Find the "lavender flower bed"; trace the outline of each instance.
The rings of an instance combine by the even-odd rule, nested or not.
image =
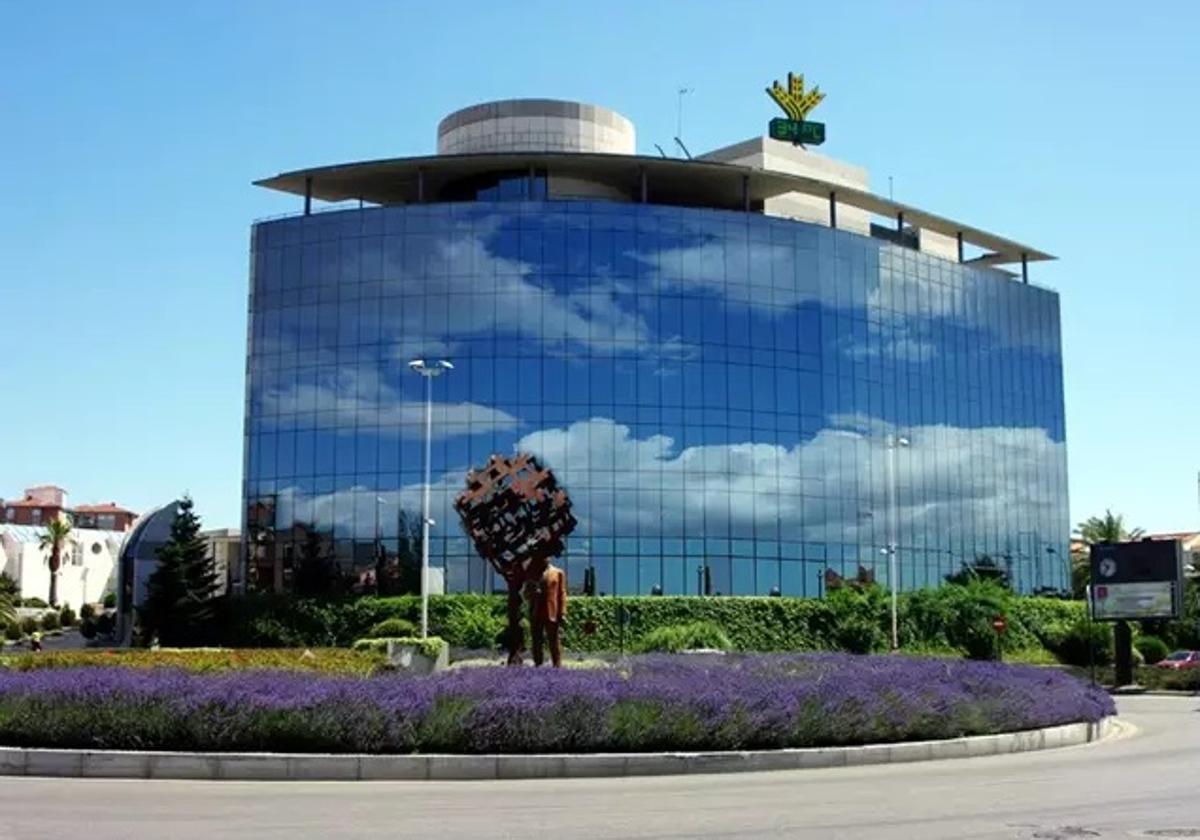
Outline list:
[[[976,662],[838,655],[744,657],[651,657],[633,660],[627,668],[563,671],[492,668],[465,669],[429,677],[395,676],[345,678],[276,671],[191,674],[179,671],[90,668],[0,673],[0,744],[11,746],[174,750],[392,753],[502,753],[743,749],[840,745],[977,735],[1099,719],[1115,712],[1109,696],[1057,670]]]

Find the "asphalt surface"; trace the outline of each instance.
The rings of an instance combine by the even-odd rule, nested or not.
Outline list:
[[[1200,698],[1120,697],[1120,717],[1134,726],[1117,738],[1084,746],[1026,754],[874,767],[702,776],[503,782],[277,783],[0,779],[0,838],[198,838],[253,836],[257,838],[338,837],[457,838],[660,838],[1035,838],[1070,840],[1075,838],[1200,837]]]

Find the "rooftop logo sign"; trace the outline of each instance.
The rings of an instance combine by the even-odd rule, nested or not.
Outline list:
[[[791,142],[795,145],[819,145],[825,141],[825,127],[823,123],[805,121],[806,117],[826,96],[815,86],[806,92],[803,74],[788,73],[786,89],[777,79],[766,91],[769,95],[787,115],[787,119],[778,118],[772,119],[769,125],[769,136],[773,139]]]

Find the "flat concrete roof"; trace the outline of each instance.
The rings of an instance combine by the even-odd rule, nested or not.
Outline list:
[[[292,171],[254,182],[256,186],[332,202],[357,200],[380,205],[409,204],[437,201],[443,187],[458,180],[495,173],[541,169],[557,175],[628,187],[631,195],[639,195],[643,173],[649,204],[743,210],[747,205],[792,192],[828,199],[833,192],[837,203],[894,220],[902,215],[904,224],[964,240],[988,253],[967,263],[986,266],[1056,259],[1046,252],[978,228],[867,192],[804,176],[707,160],[596,153],[554,152],[516,152],[398,158],[349,163]]]

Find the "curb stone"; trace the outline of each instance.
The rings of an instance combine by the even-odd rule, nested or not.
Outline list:
[[[769,771],[873,765],[989,756],[1081,745],[1118,734],[1124,725],[1113,716],[1097,722],[1068,724],[1036,730],[933,741],[760,751],[514,755],[372,755],[138,752],[18,748],[0,747],[0,776],[153,779],[293,781],[418,780],[474,780],[607,777]]]

